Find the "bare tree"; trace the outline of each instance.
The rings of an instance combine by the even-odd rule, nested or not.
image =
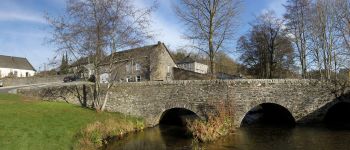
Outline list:
[[[350,1],[348,0],[337,0],[334,2],[337,10],[335,15],[336,15],[337,20],[336,23],[337,31],[338,29],[341,39],[341,43],[344,49],[346,49],[348,54],[349,54],[350,50]]]
[[[299,58],[301,69],[302,77],[306,79],[307,73],[308,63],[307,56],[309,49],[308,43],[309,41],[309,30],[308,28],[310,20],[311,5],[311,1],[309,0],[288,0],[286,5],[285,6],[287,12],[284,16],[287,22],[286,24],[288,32],[293,35],[293,42],[297,51],[297,54]]]
[[[313,52],[316,58],[318,65],[320,71],[321,77],[325,77],[325,79],[330,80],[332,76],[332,74],[337,72],[338,68],[339,48],[339,31],[337,28],[337,20],[336,16],[338,9],[335,3],[327,0],[317,0],[313,5],[312,9],[313,13],[311,24],[312,29],[313,47],[314,45]]]
[[[266,73],[265,77],[270,78],[272,78],[275,67],[274,64],[276,63],[275,60],[276,53],[278,49],[279,42],[278,37],[279,36],[283,33],[282,29],[283,25],[283,21],[275,16],[275,13],[272,11],[268,11],[257,18],[257,21],[255,27],[259,34],[260,31],[262,43],[263,42],[265,44],[267,52],[264,57],[266,57],[268,62],[265,66]]]
[[[290,40],[282,28],[283,24],[282,20],[276,17],[273,12],[270,11],[263,14],[257,18],[256,22],[252,24],[252,30],[246,36],[242,36],[238,42],[238,48],[242,53],[240,58],[251,73],[252,74],[261,78],[276,78],[287,77],[283,74],[290,73],[294,63],[293,60],[293,51],[292,44]]]
[[[103,110],[105,106],[107,98],[102,102],[101,94],[100,75],[102,71],[108,68],[110,73],[113,68],[113,57],[107,60],[104,58],[108,54],[114,54],[115,51],[128,47],[136,46],[136,45],[141,44],[146,40],[151,37],[151,35],[148,29],[150,25],[149,15],[154,7],[148,8],[136,8],[130,0],[68,0],[65,14],[57,18],[48,16],[47,18],[53,29],[51,41],[59,46],[58,51],[67,51],[77,58],[82,57],[88,57],[93,69],[95,79],[93,91],[94,93],[93,107],[98,110]],[[112,80],[108,86],[109,89],[113,81]],[[107,90],[106,96],[108,96],[108,89]]]
[[[206,53],[208,55],[210,62],[210,73],[213,75],[215,72],[215,56],[219,50],[221,50],[229,41],[233,39],[235,32],[235,28],[237,24],[237,19],[240,9],[240,0],[180,0],[180,5],[175,7],[176,12],[177,14],[187,27],[188,31],[185,35],[186,38],[193,41],[195,48]]]

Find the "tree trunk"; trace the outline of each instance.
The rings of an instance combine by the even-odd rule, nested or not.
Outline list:
[[[211,7],[210,14],[210,18],[209,22],[210,20],[209,27],[209,42],[208,40],[209,48],[209,53],[210,65],[210,69],[211,79],[214,79],[215,73],[215,67],[214,69],[215,65],[214,63],[215,53],[213,40],[214,32],[214,14],[215,16],[214,9],[213,11]]]
[[[109,93],[107,89],[106,95],[104,99],[104,101],[101,108],[101,111],[104,111],[106,106],[106,104],[109,98]]]

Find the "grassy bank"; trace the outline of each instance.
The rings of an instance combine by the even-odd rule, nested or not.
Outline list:
[[[104,126],[96,126],[96,124],[106,123],[110,122],[117,126],[112,129],[106,129],[104,133],[100,134],[95,132],[93,138],[98,139],[106,134],[115,134],[131,129],[142,127],[142,122],[138,119],[124,116],[124,115],[116,113],[97,113],[94,111],[82,108],[78,106],[62,103],[46,102],[29,99],[16,95],[4,94],[0,94],[0,149],[12,150],[29,149],[38,150],[43,149],[70,149],[76,146],[82,138],[90,137],[89,133],[89,129],[93,130],[93,126],[100,128]],[[127,129],[121,129],[127,126]],[[83,135],[87,132],[86,136]]]

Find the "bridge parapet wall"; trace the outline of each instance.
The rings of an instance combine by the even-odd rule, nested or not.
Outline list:
[[[328,102],[335,98],[330,92],[331,87],[325,83],[315,80],[305,80],[287,79],[279,80],[275,79],[269,80],[265,79],[247,80],[243,80],[222,80],[200,81],[181,81],[159,82],[129,83],[118,84],[114,87],[110,96],[111,98],[107,106],[108,110],[113,111],[120,111],[129,114],[149,118],[150,124],[157,124],[163,111],[173,108],[186,108],[198,114],[199,116],[204,117],[207,113],[211,111],[211,106],[222,102],[223,101],[233,102],[237,125],[239,125],[245,115],[250,109],[263,103],[273,103],[278,104],[288,109],[298,122],[305,122],[305,117]],[[319,118],[311,117],[314,119],[321,119]]]
[[[258,79],[254,80],[246,79],[240,80],[220,80],[192,81],[188,80],[184,81],[154,82],[126,83],[116,84],[110,91],[109,99],[106,107],[108,111],[115,112],[119,112],[140,117],[144,117],[149,125],[157,125],[163,112],[172,108],[184,108],[192,111],[203,118],[212,111],[212,106],[224,102],[232,102],[235,115],[236,126],[239,126],[246,113],[254,107],[264,103],[274,103],[282,106],[289,110],[297,122],[306,122],[312,120],[319,120],[320,113],[324,113],[324,111],[314,112],[333,101],[335,97],[331,92],[332,86],[326,83],[315,80],[279,79]],[[37,95],[42,98],[46,92],[46,99],[51,99],[55,98],[76,104],[81,104],[81,98],[84,94],[83,89],[83,85],[67,85],[70,92],[58,92],[67,88],[59,87],[44,87],[34,90],[23,90],[19,93],[42,93]],[[90,90],[85,90],[87,105],[91,104],[91,95]],[[54,97],[47,93],[48,89],[55,89],[56,96]],[[78,90],[80,95],[73,92]]]

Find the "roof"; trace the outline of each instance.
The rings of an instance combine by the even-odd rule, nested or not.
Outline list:
[[[115,61],[123,61],[127,60],[131,58],[145,57],[149,56],[149,54],[157,48],[157,46],[163,45],[165,48],[165,49],[171,57],[172,59],[172,56],[167,48],[163,43],[159,42],[158,43],[158,44],[149,45],[141,47],[115,52],[113,57]],[[70,66],[75,66],[88,64],[88,58],[86,57],[79,59]],[[107,64],[110,59],[108,59],[112,56],[110,55],[104,58],[105,64],[106,62]]]
[[[150,54],[158,45],[150,45],[146,46],[130,49],[117,52],[115,52],[114,58],[117,59],[127,59],[132,56],[135,57],[139,56],[140,57]]]
[[[0,55],[0,68],[9,68],[16,69],[31,70],[35,71],[35,69],[34,68],[26,58],[19,57],[15,57],[11,56]]]
[[[84,57],[80,58],[70,65],[72,67],[76,67],[81,65],[85,65],[88,64],[89,58],[92,58],[92,56],[88,56],[90,57]]]
[[[117,62],[128,61],[131,59],[145,57],[149,57],[149,53],[150,55],[154,49],[159,45],[149,45],[147,46],[146,46],[135,48],[130,49],[116,52],[114,53],[113,58],[114,62]],[[111,54],[103,59],[103,61],[101,65],[105,65],[110,63],[110,59],[112,56]]]
[[[178,64],[184,64],[197,62],[192,58],[191,58],[189,54],[188,56],[187,56],[183,59],[180,61],[176,63]]]

